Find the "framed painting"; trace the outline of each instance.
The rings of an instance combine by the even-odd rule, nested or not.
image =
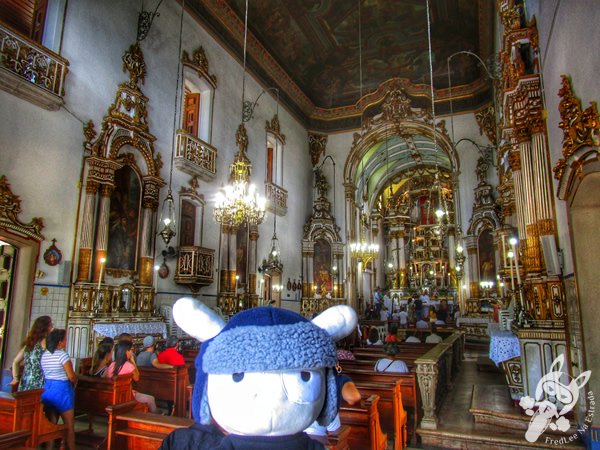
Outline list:
[[[107,260],[106,264],[107,272],[111,269],[134,272],[136,268],[139,231],[139,221],[141,201],[141,184],[137,173],[129,166],[125,166],[115,172],[115,188],[111,196],[109,219],[109,229],[107,249]]]

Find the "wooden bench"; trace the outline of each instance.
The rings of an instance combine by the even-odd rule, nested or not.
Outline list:
[[[378,450],[387,450],[387,435],[381,431],[378,407],[379,397],[376,395],[372,395],[367,398],[362,399],[360,405],[349,406],[343,404],[339,411],[341,423],[351,428],[348,440],[351,449]]]
[[[173,402],[174,406],[173,415],[180,417],[185,417],[186,413],[186,389],[189,384],[188,369],[186,366],[179,366],[169,369],[159,369],[152,367],[139,367],[140,377],[139,381],[134,383],[134,388],[141,393],[152,395],[157,399]]]
[[[22,430],[18,431],[2,434],[0,434],[0,450],[9,449],[27,449],[26,445],[27,441],[31,436],[31,431],[27,430]]]
[[[388,436],[393,435],[395,440],[394,450],[402,450],[406,445],[408,434],[407,426],[408,422],[408,415],[404,408],[402,401],[400,382],[394,383],[361,383],[355,384],[363,397],[368,397],[372,395],[377,395],[380,399],[378,405],[381,428]]]
[[[87,357],[85,358],[79,358],[77,361],[77,373],[81,375],[89,375],[89,372],[92,366],[93,357]]]
[[[108,407],[107,412],[109,416],[108,445],[109,450],[133,449],[140,450],[155,450],[159,448],[165,437],[173,431],[180,428],[188,428],[194,424],[193,420],[181,417],[171,417],[148,413],[138,408],[140,404],[134,401]],[[349,443],[350,427],[344,425],[339,429],[324,436],[311,436],[311,438],[317,440],[330,450],[348,450],[352,448]]]
[[[17,432],[23,430],[28,430],[32,433],[26,441],[28,447],[37,447],[42,443],[59,439],[65,440],[67,432],[66,428],[64,424],[56,424],[49,421],[45,415],[41,401],[41,395],[44,389],[36,389],[32,390],[10,393],[0,392],[0,434]]]
[[[417,386],[417,378],[415,373],[374,372],[373,370],[352,369],[344,370],[344,374],[349,376],[357,386],[361,384],[394,384],[398,381],[400,385],[400,391],[402,402],[404,409],[410,409],[412,416],[412,421],[411,431],[416,430],[421,414],[421,404],[420,393]]]

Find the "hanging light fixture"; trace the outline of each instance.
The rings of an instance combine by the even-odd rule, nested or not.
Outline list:
[[[250,182],[252,166],[246,152],[248,142],[244,123],[250,119],[251,113],[246,112],[247,104],[245,97],[246,53],[248,22],[248,0],[246,0],[245,5],[244,39],[243,52],[242,106],[242,121],[236,133],[236,141],[239,148],[230,167],[230,184],[226,186],[217,194],[214,212],[214,217],[217,222],[223,225],[239,226],[243,223],[250,225],[257,225],[263,222],[266,209],[266,200],[258,194],[256,186]]]
[[[171,240],[176,234],[176,214],[174,200],[172,193],[173,160],[175,149],[175,135],[177,127],[177,115],[179,100],[179,88],[181,65],[181,57],[182,39],[183,21],[185,5],[185,0],[182,0],[181,16],[180,21],[179,46],[177,56],[178,61],[176,79],[176,85],[172,138],[173,148],[171,152],[168,192],[162,206],[160,220],[162,227],[158,234],[162,237],[165,245],[169,244]]]
[[[363,267],[378,256],[379,252],[379,245],[368,241],[368,237],[362,237],[362,223],[359,223],[359,235],[357,241],[350,243],[350,252],[352,257],[362,262]],[[361,0],[358,0],[358,34],[359,40],[358,44],[359,52],[359,68],[360,90],[360,99],[362,99],[363,93],[362,55],[362,41],[361,8]],[[362,206],[361,207],[361,216],[366,218],[366,224],[370,227],[370,218],[366,211],[365,205],[366,199],[361,195]],[[361,171],[363,189],[365,185],[364,174],[364,160],[361,159]],[[363,113],[361,110],[361,133],[363,128]]]

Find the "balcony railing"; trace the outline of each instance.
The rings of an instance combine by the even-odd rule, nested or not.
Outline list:
[[[50,110],[58,110],[64,103],[64,85],[69,63],[67,60],[36,43],[0,24],[0,88],[41,107]]]
[[[214,179],[216,175],[216,163],[217,149],[198,138],[193,136],[182,130],[177,130],[176,154],[174,160],[175,166],[182,171],[190,175],[199,177],[205,181],[210,181]]]
[[[266,182],[265,185],[266,192],[265,193],[266,199],[268,200],[267,207],[268,210],[280,216],[283,216],[287,214],[287,201],[288,193],[285,189],[275,184],[270,182]]]
[[[195,246],[182,246],[178,248],[178,257],[176,273],[174,278],[176,283],[188,286],[193,292],[204,286],[212,284],[214,280],[214,249]]]

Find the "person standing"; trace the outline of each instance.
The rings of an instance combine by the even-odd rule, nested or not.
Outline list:
[[[46,347],[46,338],[53,328],[52,321],[49,316],[40,316],[34,322],[28,334],[23,343],[23,347],[18,353],[14,359],[12,365],[12,371],[13,379],[10,384],[12,386],[18,386],[18,391],[28,390],[42,388],[44,385],[44,377],[40,361]],[[22,377],[19,376],[21,362],[25,363]]]
[[[382,292],[380,287],[377,287],[374,294],[374,301],[375,315],[378,319],[380,317],[380,313],[382,309],[383,305],[383,299]]]
[[[423,303],[421,296],[421,297],[416,298],[414,302],[415,307],[415,311],[416,321],[420,321],[422,317]]]
[[[44,376],[44,391],[41,396],[41,400],[49,414],[51,421],[56,423],[59,415],[62,419],[67,428],[67,449],[75,450],[74,413],[74,385],[78,381],[69,356],[64,349],[66,348],[66,331],[62,329],[55,329],[48,335],[46,349],[40,361]]]

